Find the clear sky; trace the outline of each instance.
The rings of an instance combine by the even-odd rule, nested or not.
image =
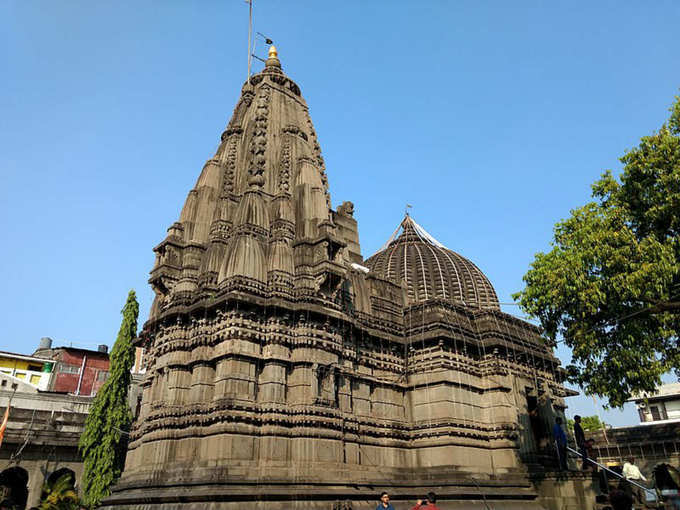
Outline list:
[[[275,40],[285,72],[299,84],[309,106],[325,157],[334,207],[346,199],[354,202],[364,257],[376,252],[401,220],[406,203],[413,205],[412,216],[445,245],[471,259],[489,276],[502,302],[510,302],[536,252],[548,249],[553,224],[589,199],[590,185],[604,169],[620,170],[619,157],[642,137],[660,127],[680,86],[680,2],[672,0],[651,2],[359,1],[326,2],[255,0],[255,29]],[[152,251],[179,212],[204,163],[214,153],[247,74],[247,4],[241,0],[199,1],[0,1],[0,220],[2,247],[0,310],[0,349],[31,353],[42,336],[88,348],[114,341],[127,291],[136,288],[144,321],[153,295],[146,281],[154,259]],[[570,400],[570,413],[593,414],[586,397]],[[635,412],[606,414],[613,424],[638,423]],[[503,306],[508,313],[519,314],[517,306]],[[255,51],[266,56],[262,42]]]

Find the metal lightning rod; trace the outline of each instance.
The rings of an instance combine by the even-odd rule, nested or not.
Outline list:
[[[246,0],[249,6],[249,14],[248,37],[248,62],[247,81],[249,81],[251,75],[252,49],[252,28],[253,6],[253,0]]]

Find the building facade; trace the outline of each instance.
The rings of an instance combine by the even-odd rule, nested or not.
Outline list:
[[[8,423],[0,450],[0,471],[17,466],[26,470],[28,477],[28,507],[37,505],[43,483],[50,474],[60,468],[68,468],[74,471],[79,480],[82,470],[82,460],[78,451],[78,442],[93,398],[43,391],[24,381],[17,381],[14,377],[0,373],[0,408],[3,413],[11,399],[11,404]]]
[[[647,423],[671,421],[680,421],[680,383],[672,383],[659,386],[653,394],[637,396],[630,400],[635,403],[638,411],[641,423]]]
[[[14,353],[0,353],[0,417],[4,415],[6,407],[10,406],[9,419],[0,450],[0,470],[19,468],[26,471],[28,478],[28,507],[37,505],[44,480],[54,471],[64,468],[72,469],[79,481],[84,465],[77,445],[95,395],[107,379],[99,374],[108,374],[109,366],[108,354],[102,349],[95,351],[70,347],[60,347],[52,348],[50,339],[44,338],[36,352],[39,356],[30,356]],[[138,411],[141,398],[141,374],[133,369],[131,385],[129,391],[129,404],[134,416]]]
[[[208,160],[166,238],[155,248],[156,262],[149,279],[156,296],[139,341],[147,357],[140,413],[131,434],[125,472],[106,505],[115,509],[234,509],[243,507],[319,509],[374,506],[377,491],[389,490],[395,498],[412,500],[431,490],[438,492],[442,508],[462,508],[466,501],[491,501],[495,508],[549,508],[529,476],[529,461],[545,453],[555,415],[563,415],[566,392],[559,363],[536,327],[502,312],[492,284],[472,262],[443,246],[407,215],[383,250],[364,260],[351,201],[333,209],[320,145],[299,87],[284,74],[273,47],[263,71],[247,80],[215,156]]]
[[[51,391],[82,396],[94,396],[107,379],[110,365],[107,345],[100,345],[97,351],[82,348],[62,346],[53,348],[50,342],[49,346],[39,348],[34,354],[54,361],[54,366],[49,389]]]
[[[50,384],[54,366],[54,362],[50,359],[40,357],[0,351],[0,374],[6,375],[18,380],[26,383],[36,389],[47,390]],[[11,379],[9,378],[2,378],[5,387]]]

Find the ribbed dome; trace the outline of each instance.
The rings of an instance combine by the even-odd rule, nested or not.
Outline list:
[[[411,218],[408,214],[385,246],[366,261],[366,265],[378,275],[398,282],[405,281],[410,303],[421,302],[430,299],[442,299],[474,308],[486,308],[501,309],[494,289],[488,279],[477,266],[467,259],[445,247],[430,235]]]

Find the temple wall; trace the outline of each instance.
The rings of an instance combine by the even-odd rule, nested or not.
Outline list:
[[[166,407],[192,405],[207,409],[211,402],[248,402],[254,411],[263,405],[286,405],[301,408],[305,414],[314,409],[323,414],[324,405],[334,417],[325,425],[313,425],[322,418],[304,418],[313,421],[296,432],[308,437],[295,443],[286,435],[273,432],[278,426],[239,424],[241,417],[232,424],[189,425],[200,435],[208,435],[197,445],[179,432],[170,434],[155,426],[142,443],[133,441],[128,462],[129,468],[154,458],[153,463],[211,461],[216,458],[255,462],[267,459],[268,452],[272,452],[271,462],[330,462],[360,465],[367,455],[378,459],[381,464],[394,467],[453,466],[452,459],[468,459],[472,471],[479,472],[520,468],[517,451],[535,448],[528,426],[526,400],[522,388],[536,383],[501,371],[491,376],[483,376],[482,360],[473,357],[463,358],[457,353],[439,348],[412,352],[419,368],[404,380],[380,363],[372,367],[373,359],[387,360],[383,343],[363,345],[361,352],[364,362],[348,364],[335,352],[312,346],[327,333],[318,325],[304,323],[296,328],[303,346],[288,346],[277,343],[265,344],[237,333],[238,338],[219,340],[213,347],[201,346],[188,351],[172,350],[158,357],[146,386],[141,420],[158,420]],[[264,449],[250,455],[229,446],[229,436],[220,431],[225,427],[250,433],[269,434]],[[378,433],[413,439],[409,447],[376,444],[361,428],[378,424]],[[339,424],[343,413],[368,425],[360,425],[356,435]],[[464,371],[436,368],[433,360],[450,359],[464,367]],[[177,340],[195,337],[191,329],[171,327],[169,332]],[[266,326],[253,320],[239,319],[239,326],[263,330]],[[200,452],[206,442],[213,446],[197,457],[190,452]],[[434,433],[437,437],[424,441],[418,438]],[[402,429],[390,429],[389,423],[399,424]],[[315,441],[324,446],[319,449],[311,446]],[[259,440],[254,440],[253,453],[259,446]]]
[[[538,502],[547,510],[570,510],[581,509],[588,510],[597,508],[595,498],[599,492],[599,488],[596,482],[588,475],[582,475],[579,473],[572,473],[568,475],[556,475],[553,473],[534,482],[536,485],[539,497]]]

